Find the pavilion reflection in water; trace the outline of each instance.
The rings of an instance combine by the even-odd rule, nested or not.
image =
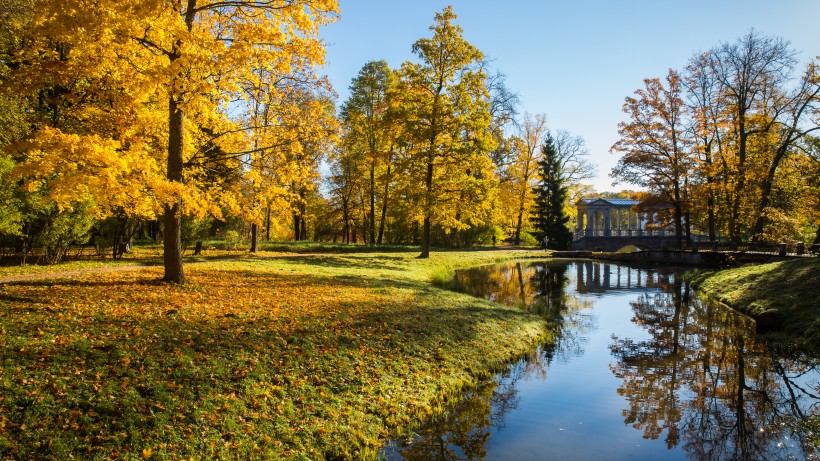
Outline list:
[[[598,261],[578,261],[575,265],[577,285],[577,292],[582,294],[593,293],[603,293],[610,290],[627,291],[641,291],[651,288],[662,288],[674,281],[675,274],[671,272],[655,270],[647,268],[634,268],[617,264],[605,263]]]

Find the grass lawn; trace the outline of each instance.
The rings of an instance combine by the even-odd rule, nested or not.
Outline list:
[[[429,260],[415,259],[416,252],[301,254],[272,252],[230,260],[207,260],[186,266],[187,284],[178,286],[161,283],[162,267],[77,274],[67,278],[0,284],[0,459],[364,459],[373,457],[386,437],[405,430],[436,411],[461,389],[528,350],[545,336],[545,324],[536,316],[431,286],[430,279],[457,268],[522,257],[544,257],[543,251],[434,252]]]
[[[816,351],[820,351],[820,258],[802,258],[768,264],[749,266],[699,274],[694,281],[696,285],[710,296],[754,318],[766,329],[772,330],[773,335],[781,334],[799,341]]]

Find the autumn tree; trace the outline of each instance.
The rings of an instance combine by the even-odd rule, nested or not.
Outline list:
[[[346,151],[336,152],[331,161],[331,166],[329,180],[330,192],[333,200],[332,205],[336,210],[341,212],[341,231],[343,243],[350,243],[352,233],[355,228],[354,221],[356,202],[356,197],[362,187],[363,174],[360,159]]]
[[[553,135],[554,143],[564,177],[566,183],[570,192],[570,202],[574,202],[574,200],[584,188],[584,181],[587,181],[595,177],[597,170],[595,164],[590,161],[589,154],[585,141],[583,137],[574,135],[570,132],[566,130],[558,130]]]
[[[90,3],[73,0],[34,2],[26,55],[37,59],[21,59],[16,73],[32,101],[43,101],[43,128],[32,137],[30,145],[17,148],[27,153],[26,174],[34,174],[57,199],[69,181],[58,173],[69,170],[59,159],[82,145],[81,168],[67,167],[84,174],[68,175],[92,196],[104,215],[112,206],[141,207],[140,212],[151,216],[160,204],[164,218],[164,280],[181,284],[184,280],[181,253],[180,227],[183,212],[205,212],[220,190],[202,191],[186,174],[189,159],[202,148],[219,143],[224,152],[240,152],[248,149],[249,139],[242,135],[253,127],[242,126],[228,116],[230,99],[241,91],[241,82],[262,78],[258,68],[277,70],[267,76],[288,75],[296,61],[300,65],[323,62],[323,43],[317,38],[318,27],[332,20],[338,9],[335,0],[304,1],[234,2],[191,0],[168,2],[141,1],[113,3]],[[84,178],[97,178],[88,185]]]
[[[613,145],[612,152],[622,155],[611,175],[617,179],[647,188],[664,198],[673,208],[677,245],[681,249],[684,235],[683,217],[688,208],[687,197],[688,179],[692,167],[691,150],[685,127],[685,106],[682,97],[681,79],[677,72],[670,70],[666,78],[666,86],[658,79],[645,79],[645,88],[635,91],[636,97],[627,97],[623,109],[629,116],[629,121],[619,123],[620,140]]]
[[[516,201],[515,206],[517,210],[515,229],[513,236],[513,245],[519,245],[524,219],[528,217],[532,202],[532,191],[537,177],[538,163],[541,158],[542,146],[542,141],[547,132],[546,114],[537,114],[533,115],[525,112],[520,123],[520,136],[513,141],[516,145],[508,170],[511,184],[514,188]]]
[[[573,238],[572,233],[567,226],[569,219],[565,211],[567,191],[559,157],[555,145],[553,136],[548,132],[541,147],[541,158],[538,162],[539,181],[534,189],[535,199],[535,207],[532,219],[536,232],[536,237],[541,241],[548,239],[547,248],[562,250],[569,248]]]
[[[722,43],[708,54],[708,66],[719,86],[721,97],[725,103],[725,115],[730,135],[729,144],[724,152],[725,156],[722,160],[727,178],[728,220],[727,226],[730,239],[738,242],[742,237],[744,205],[749,203],[754,196],[746,184],[751,175],[749,169],[754,166],[749,160],[754,137],[769,131],[777,118],[771,111],[776,110],[778,95],[796,63],[795,53],[783,39],[764,36],[753,30],[734,43]]]
[[[0,85],[6,82],[11,71],[8,65],[11,56],[18,51],[21,46],[19,32],[23,28],[31,6],[31,1],[22,1],[18,2],[0,2]],[[0,236],[20,235],[23,220],[22,199],[16,183],[10,177],[16,162],[9,156],[0,151]],[[17,95],[4,92],[0,93],[0,150],[26,135],[27,125],[25,110],[25,101]]]
[[[688,129],[695,148],[693,179],[692,209],[696,212],[705,209],[706,230],[710,241],[717,241],[717,230],[721,228],[720,220],[724,214],[720,209],[726,200],[721,198],[728,187],[729,177],[725,173],[721,160],[726,158],[727,140],[724,100],[720,95],[718,83],[709,65],[709,53],[701,53],[695,55],[690,61],[683,76],[683,84],[686,89],[686,100],[688,111]]]
[[[376,243],[376,219],[377,169],[383,167],[389,170],[394,139],[388,115],[388,95],[395,82],[395,75],[385,61],[371,61],[364,65],[350,87],[351,97],[342,105],[341,118],[347,130],[345,143],[351,156],[363,157],[367,165],[368,183],[368,219],[367,234],[371,245]],[[383,204],[378,235],[383,235],[383,229],[387,202],[386,197],[390,176],[389,172],[384,175],[383,193]]]
[[[480,223],[487,204],[486,196],[492,189],[492,163],[486,154],[493,149],[493,141],[487,130],[490,122],[489,97],[486,86],[486,77],[480,66],[484,54],[462,38],[462,28],[453,24],[456,17],[451,6],[435,15],[435,24],[430,28],[434,37],[420,39],[411,47],[421,62],[415,63],[405,62],[400,70],[402,90],[407,92],[403,102],[406,108],[408,130],[412,135],[412,143],[418,147],[413,159],[415,172],[423,174],[423,225],[421,258],[429,258],[431,227],[434,220],[445,229],[463,229],[467,222]]]
[[[811,63],[800,79],[796,88],[782,90],[777,99],[779,104],[773,117],[774,142],[771,146],[767,160],[763,166],[765,170],[760,183],[760,195],[755,206],[751,231],[753,242],[763,237],[766,224],[771,221],[770,217],[777,177],[786,159],[790,156],[807,157],[801,149],[800,141],[810,134],[820,130],[820,79],[817,75],[817,63]]]

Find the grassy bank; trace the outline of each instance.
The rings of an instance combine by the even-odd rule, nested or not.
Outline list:
[[[820,350],[820,260],[816,258],[804,258],[768,264],[741,267],[712,272],[703,272],[694,277],[693,283],[710,296],[756,319],[760,329],[792,338],[815,350]]]
[[[0,284],[0,458],[159,459],[358,459],[373,456],[384,438],[435,412],[460,389],[528,349],[546,333],[538,317],[433,287],[429,282],[434,273],[516,257],[543,256],[543,252],[481,251],[434,253],[429,260],[419,260],[410,252],[309,255],[270,253],[233,260],[205,261],[187,266],[189,283],[181,287],[159,283],[161,267],[73,275],[69,278]]]

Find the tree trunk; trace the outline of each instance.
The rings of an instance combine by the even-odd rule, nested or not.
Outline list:
[[[382,246],[385,226],[387,207],[389,188],[391,167],[389,163],[387,166],[387,173],[385,181],[384,190],[384,194],[382,200],[382,210],[380,220],[378,236],[377,244]]]
[[[371,162],[370,169],[370,182],[369,199],[370,203],[369,216],[369,241],[370,245],[375,245],[376,241],[375,240],[375,162]]]
[[[181,229],[182,219],[182,202],[181,198],[170,204],[164,204],[164,262],[165,274],[163,280],[167,282],[180,284],[185,282],[182,259]],[[181,183],[183,179],[184,138],[185,116],[177,98],[182,96],[176,93],[176,85],[172,85],[169,100],[169,127],[168,142],[167,177],[170,181]],[[187,6],[184,19],[188,32],[192,30],[196,12],[196,0],[187,0]],[[180,38],[174,43],[170,59],[171,64],[180,59],[182,44]],[[179,75],[178,78],[184,79],[184,75]]]
[[[683,236],[683,215],[681,207],[679,203],[674,203],[674,219],[675,231],[676,235],[675,239],[676,249],[683,249],[684,234]]]
[[[733,243],[740,243],[741,238],[740,223],[741,202],[744,195],[746,176],[745,171],[746,147],[748,135],[745,130],[745,114],[741,114],[740,118],[739,131],[738,164],[738,168],[736,173],[737,181],[736,186],[733,191],[729,220],[729,234],[730,238]]]
[[[427,172],[425,181],[426,191],[426,206],[423,229],[421,253],[418,258],[429,258],[430,252],[431,223],[432,207],[433,203],[432,196],[432,187],[434,167],[432,158],[428,158],[427,167]]]
[[[712,169],[712,164],[711,147],[708,143],[705,150],[705,161],[707,165],[706,186],[707,184],[707,223],[709,239],[712,242],[716,240],[715,207],[714,185],[714,181]]]
[[[523,211],[524,213],[523,206],[519,208],[519,209],[516,227],[514,235],[514,239],[513,244],[517,247],[520,243],[520,235],[523,222]]]
[[[298,212],[294,212],[293,215],[294,237],[294,241],[299,241],[300,239],[301,232],[300,231],[300,227],[301,221]]]
[[[271,207],[269,206],[267,207],[266,222],[266,236],[265,240],[269,242],[270,240],[271,217]]]
[[[258,249],[258,226],[256,223],[252,223],[251,228],[251,243],[250,252],[253,253],[257,253]]]
[[[350,243],[350,228],[349,224],[350,220],[347,200],[343,199],[343,205],[342,203],[343,211],[343,230],[342,228],[343,234],[342,243]]]
[[[780,162],[784,158],[787,151],[787,145],[783,145],[777,152],[771,163],[761,186],[761,196],[756,209],[756,219],[752,229],[752,242],[757,242],[759,241],[766,222],[765,210],[770,205],[771,192],[776,172]]]
[[[182,200],[178,199],[171,204],[164,204],[164,264],[165,272],[163,280],[172,283],[184,283],[185,278],[183,269],[181,235]],[[167,179],[173,182],[182,182],[183,174],[184,124],[185,120],[184,113],[172,95],[169,99],[169,138],[167,168]]]

